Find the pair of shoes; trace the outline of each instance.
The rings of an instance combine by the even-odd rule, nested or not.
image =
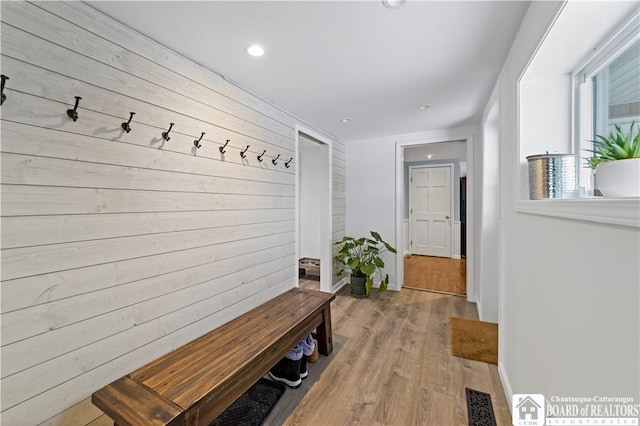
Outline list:
[[[295,361],[284,357],[268,372],[272,380],[283,383],[289,387],[294,389],[300,386],[301,382],[301,372],[300,368],[302,359]],[[305,378],[306,376],[306,361],[305,363]]]

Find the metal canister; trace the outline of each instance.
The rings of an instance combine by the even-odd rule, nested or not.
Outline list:
[[[551,198],[558,199],[575,198],[579,198],[579,185],[578,178],[579,156],[571,154],[547,154],[532,155],[526,157],[529,169],[529,194],[531,200]]]

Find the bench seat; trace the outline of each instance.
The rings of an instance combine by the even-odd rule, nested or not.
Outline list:
[[[334,294],[294,288],[268,301],[254,309],[119,379],[92,394],[92,402],[119,425],[190,425],[207,426],[283,357],[294,346],[310,332],[316,330],[319,352],[325,356],[332,352],[332,340],[330,302],[335,298]]]

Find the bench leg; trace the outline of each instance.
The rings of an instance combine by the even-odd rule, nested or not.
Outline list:
[[[333,348],[332,333],[331,318],[330,305],[327,305],[323,310],[323,322],[316,330],[317,334],[318,348],[319,353],[323,355],[328,355],[332,352]]]

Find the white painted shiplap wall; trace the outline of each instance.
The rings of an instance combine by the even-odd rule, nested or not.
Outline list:
[[[7,99],[1,108],[1,214],[1,421],[3,425],[74,424],[109,424],[109,420],[87,399],[94,390],[296,285],[297,268],[295,256],[295,167],[273,166],[271,157],[294,158],[294,129],[299,120],[83,4],[75,2],[2,2],[2,74],[9,76],[5,89]],[[333,238],[341,239],[345,230],[344,146],[333,138]],[[81,96],[76,123],[66,117],[77,96]],[[131,112],[135,112],[129,134],[120,128]],[[174,122],[168,142],[160,136]],[[192,142],[206,131],[199,150]],[[256,156],[266,149],[265,161],[259,163]],[[245,160],[238,154],[250,144]],[[229,139],[224,156],[218,149]]]

